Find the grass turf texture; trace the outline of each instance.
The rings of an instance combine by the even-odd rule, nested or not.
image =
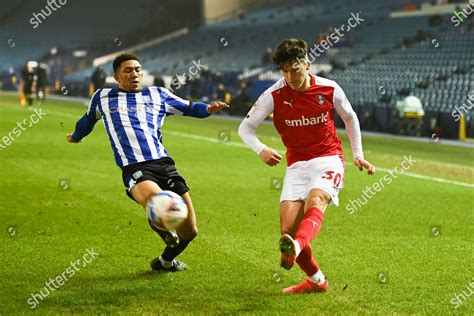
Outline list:
[[[164,244],[148,226],[143,210],[125,196],[120,171],[115,165],[111,148],[101,121],[82,144],[67,144],[65,137],[85,110],[83,103],[51,100],[41,107],[47,114],[40,122],[25,131],[8,147],[0,151],[1,184],[0,211],[2,220],[0,314],[30,312],[27,298],[41,290],[49,279],[60,275],[69,267],[70,261],[80,259],[87,249],[93,248],[100,255],[87,266],[83,267],[62,286],[40,302],[35,311],[42,313],[183,313],[330,313],[357,312],[446,314],[454,311],[451,299],[455,293],[467,292],[473,276],[473,188],[447,184],[400,175],[352,216],[345,208],[349,200],[358,198],[364,189],[388,173],[380,172],[371,178],[348,163],[344,188],[340,194],[341,206],[328,208],[320,235],[311,243],[317,260],[330,282],[329,292],[322,295],[282,296],[281,288],[300,282],[305,277],[296,265],[290,272],[280,269],[278,248],[279,228],[278,201],[280,192],[271,186],[272,178],[283,178],[285,166],[267,167],[248,149],[217,142],[219,133],[230,131],[231,142],[240,143],[236,130],[239,122],[214,118],[203,120],[181,117],[167,118],[164,130],[164,143],[190,187],[198,219],[200,235],[179,258],[191,267],[187,272],[174,274],[154,273],[149,270],[149,261],[161,253]],[[423,143],[386,138],[364,137],[365,156],[378,167],[393,168],[400,165],[404,155],[410,156],[417,161],[408,172],[473,183],[473,150],[431,143]],[[8,134],[17,123],[33,113],[18,106],[16,97],[3,94],[0,98],[0,138]],[[263,125],[258,133],[268,145],[284,149],[272,125]],[[474,313],[472,297],[455,310],[467,315]],[[341,134],[347,161],[351,159],[347,138]],[[436,225],[442,234],[434,238],[431,227]],[[67,191],[59,182],[68,179]],[[386,280],[379,279],[380,272],[388,276]],[[193,139],[178,133],[192,134]]]

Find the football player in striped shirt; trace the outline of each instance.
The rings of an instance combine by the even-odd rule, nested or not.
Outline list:
[[[273,112],[273,122],[286,148],[287,169],[280,199],[280,237],[281,266],[286,269],[291,269],[295,261],[309,277],[299,284],[282,290],[288,294],[315,292],[325,292],[328,287],[328,282],[313,257],[310,243],[320,231],[325,210],[329,204],[339,205],[338,194],[343,185],[345,167],[341,143],[336,133],[334,117],[336,111],[345,123],[352,150],[354,163],[361,171],[365,168],[371,176],[376,169],[364,159],[359,124],[357,117],[340,86],[335,82],[309,73],[310,63],[307,56],[308,48],[306,42],[300,39],[287,39],[280,44],[275,53],[273,61],[281,69],[283,77],[261,95],[239,127],[239,134],[247,146],[254,150],[267,165],[273,166],[279,163],[282,158],[274,149],[268,147],[257,138],[255,129]]]
[[[118,84],[118,88],[97,90],[92,97],[86,114],[78,120],[74,132],[67,135],[67,140],[71,143],[77,143],[90,133],[98,120],[102,119],[113,150],[116,163],[122,170],[122,176],[127,195],[146,209],[149,198],[162,190],[170,190],[182,196],[187,205],[189,212],[188,217],[175,231],[166,231],[149,221],[151,228],[158,233],[167,245],[162,254],[151,262],[151,269],[173,272],[187,269],[185,264],[175,259],[197,235],[196,218],[189,190],[183,177],[178,172],[172,159],[163,145],[161,128],[167,115],[182,115],[200,118],[205,118],[229,106],[223,102],[216,101],[209,104],[198,102],[191,102],[174,95],[166,88],[153,86],[142,89],[141,83],[143,74],[139,58],[135,55],[130,53],[123,53],[116,57],[113,63],[114,77]]]

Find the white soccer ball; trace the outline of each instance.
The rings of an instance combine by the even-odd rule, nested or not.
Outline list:
[[[171,191],[163,191],[153,195],[148,201],[147,206],[147,213],[148,217],[156,226],[160,227],[160,226],[167,230],[171,230],[176,228],[188,217],[188,209],[186,204],[182,197]]]

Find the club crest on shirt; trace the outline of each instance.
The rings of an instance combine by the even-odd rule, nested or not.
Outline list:
[[[320,105],[323,105],[325,101],[324,96],[322,94],[318,94],[316,97],[317,100]]]
[[[144,96],[143,97],[145,106],[146,105],[150,105],[152,102],[150,96],[146,95]]]

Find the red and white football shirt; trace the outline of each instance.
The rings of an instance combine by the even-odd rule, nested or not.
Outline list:
[[[288,166],[299,161],[306,161],[318,157],[337,155],[342,156],[343,152],[340,140],[336,132],[334,116],[336,110],[346,123],[354,157],[363,157],[360,132],[357,118],[343,91],[337,83],[331,80],[311,75],[311,86],[304,91],[294,91],[287,83],[283,77],[262,94],[246,118],[250,124],[256,127],[272,112],[274,124],[281,137],[283,142],[287,149],[286,155]],[[266,146],[259,142],[252,144],[246,144],[259,154]],[[351,122],[349,127],[346,121]]]

